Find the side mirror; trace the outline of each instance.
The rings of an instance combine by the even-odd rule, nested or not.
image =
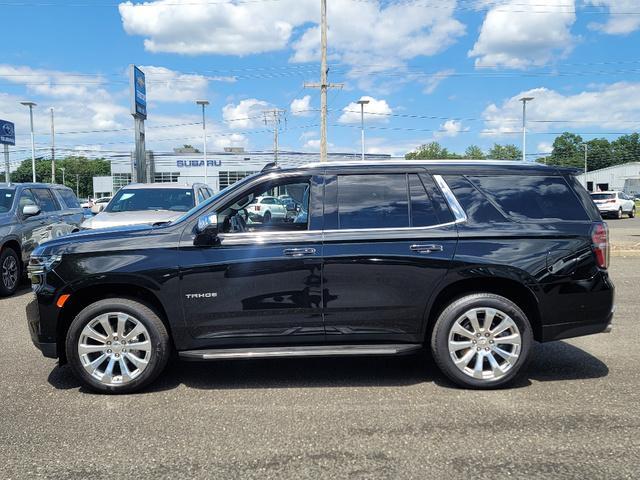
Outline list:
[[[216,244],[218,240],[218,218],[217,213],[209,213],[199,217],[195,229],[194,246],[211,246]]]
[[[25,217],[30,217],[35,216],[41,213],[41,209],[38,205],[30,204],[29,205],[25,205],[23,208],[22,213]]]
[[[101,203],[102,204],[96,204],[91,207],[91,211],[93,214],[97,214],[101,212],[105,208],[105,204]]]

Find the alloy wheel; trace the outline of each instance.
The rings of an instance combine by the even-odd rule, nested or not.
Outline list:
[[[2,265],[2,281],[5,288],[10,291],[14,289],[17,283],[18,279],[18,264],[15,257],[12,255],[8,255],[5,259]]]
[[[138,320],[127,313],[119,312],[108,312],[100,315],[89,321],[81,332],[78,342],[78,355],[81,363],[87,373],[104,385],[119,385],[128,383],[141,375],[149,365],[152,351],[151,339],[147,328]]]
[[[448,348],[450,356],[457,368],[465,374],[475,379],[491,381],[503,377],[517,362],[521,352],[522,340],[520,332],[514,320],[504,312],[493,308],[474,308],[467,311],[457,319],[450,330],[448,340]]]

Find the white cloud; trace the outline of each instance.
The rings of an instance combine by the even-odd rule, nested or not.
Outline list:
[[[295,99],[291,102],[290,108],[290,112],[295,116],[304,117],[308,117],[313,115],[311,104],[311,96],[306,94],[303,98]]]
[[[434,93],[438,86],[447,78],[455,73],[455,70],[451,69],[446,69],[435,73],[430,76],[424,81],[425,87],[423,90],[423,93],[428,94]]]
[[[519,134],[521,127],[522,104],[518,99],[524,96],[534,97],[533,101],[527,103],[528,130],[534,132],[559,131],[569,128],[580,130],[586,127],[602,129],[619,129],[626,130],[634,126],[628,120],[640,117],[640,83],[620,82],[612,84],[597,86],[579,93],[566,95],[551,89],[539,88],[521,92],[506,100],[500,105],[490,104],[483,113],[485,124],[484,135],[499,135]],[[535,120],[554,121],[558,122],[540,123]],[[613,104],[616,108],[612,109]]]
[[[461,132],[467,131],[470,129],[467,127],[463,127],[462,123],[456,120],[450,119],[441,124],[439,131],[434,133],[434,138],[445,137],[455,137]]]
[[[490,7],[483,22],[478,39],[468,55],[476,58],[475,63],[476,67],[496,67],[501,66],[518,69],[522,69],[532,66],[542,66],[557,58],[565,57],[572,49],[576,40],[572,35],[570,30],[576,19],[574,0],[567,0],[559,5],[556,0],[508,0],[497,4],[493,1],[482,2]]]
[[[263,111],[270,105],[265,101],[255,99],[244,99],[237,104],[228,104],[222,108],[223,120],[228,124],[230,128],[235,129],[252,128],[264,120]]]
[[[612,35],[625,35],[640,29],[640,15],[630,15],[625,13],[636,11],[638,6],[638,0],[585,0],[586,3],[598,7],[608,7],[610,15],[605,23],[601,23],[593,22],[589,24],[589,28],[603,32]]]
[[[366,122],[389,122],[389,117],[393,112],[386,100],[382,99],[379,100],[369,96],[363,96],[360,100],[369,100],[368,104],[364,105],[364,117]],[[361,107],[357,102],[352,102],[343,108],[343,112],[337,122],[347,124],[354,123],[360,123],[361,119]]]
[[[207,77],[201,75],[181,73],[161,66],[141,66],[140,69],[145,73],[146,81],[147,98],[149,102],[194,102],[199,99],[205,98],[209,81]]]
[[[545,142],[539,142],[537,145],[537,153],[544,154],[549,154],[551,153],[553,149],[553,145],[551,143]]]
[[[320,147],[320,140],[318,139],[310,139],[303,145],[303,149],[308,150],[319,151]],[[333,147],[335,145],[329,142],[327,144],[328,148]]]
[[[193,0],[157,0],[138,4],[125,2],[118,5],[123,27],[128,34],[143,36],[145,48],[150,51],[197,55],[202,54],[245,55],[279,51],[293,47],[292,62],[310,62],[319,59],[319,10],[317,0],[281,0],[276,2],[210,3],[194,4]],[[457,0],[440,0],[436,6],[408,3],[382,5],[379,1],[357,2],[350,0],[334,0],[328,3],[330,59],[379,71],[400,66],[409,59],[419,56],[430,56],[442,52],[464,34],[465,26],[453,17]]]

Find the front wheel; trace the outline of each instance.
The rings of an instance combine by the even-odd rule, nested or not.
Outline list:
[[[620,207],[617,213],[617,219],[622,219],[623,217],[623,212],[622,207]]]
[[[634,218],[636,214],[636,207],[634,206],[630,212],[629,214],[629,218]]]
[[[527,362],[533,341],[533,337],[529,321],[524,313],[515,303],[504,297],[489,293],[476,293],[457,299],[442,311],[435,324],[431,340],[431,347],[434,358],[441,371],[450,379],[460,386],[477,389],[496,388],[513,380]]]
[[[21,271],[20,261],[15,251],[12,248],[6,247],[0,255],[0,273],[1,277],[0,282],[0,296],[7,296],[12,295],[16,291],[22,276]]]
[[[96,302],[83,309],[72,322],[66,337],[66,350],[69,363],[74,373],[84,385],[94,390],[105,393],[130,393],[141,389],[150,383],[165,369],[170,353],[170,341],[166,327],[155,312],[147,306],[134,300],[119,298],[111,298]]]

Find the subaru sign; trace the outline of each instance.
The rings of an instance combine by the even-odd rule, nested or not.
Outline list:
[[[138,117],[143,119],[147,119],[146,100],[146,84],[144,72],[134,65],[131,65],[130,79],[131,95],[131,113],[134,117]]]
[[[15,145],[15,128],[13,123],[8,121],[0,120],[0,144]]]

